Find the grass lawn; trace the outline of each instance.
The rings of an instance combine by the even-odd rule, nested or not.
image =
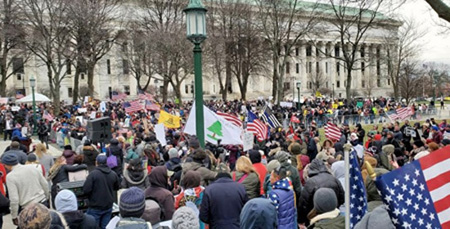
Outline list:
[[[378,126],[378,130],[381,130],[384,124],[385,123],[377,123],[375,124],[371,124],[365,125],[361,124],[366,133],[366,137],[365,135],[364,140],[365,142],[367,139],[367,134],[373,127],[373,125],[377,125]],[[320,141],[321,145],[326,139],[325,135],[324,128],[320,128],[319,131]],[[356,127],[353,125],[348,125],[350,126],[350,130],[353,131]],[[416,121],[410,121],[410,125],[412,126]],[[438,123],[441,123],[442,120],[434,120]],[[420,121],[418,122],[422,125],[425,121]],[[405,122],[400,122],[400,126],[402,126],[404,123]]]

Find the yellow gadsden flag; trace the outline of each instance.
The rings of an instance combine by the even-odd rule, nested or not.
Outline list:
[[[170,128],[180,128],[180,122],[181,118],[178,116],[172,115],[162,110],[160,112],[160,118],[159,116],[158,124],[163,123],[165,127]]]
[[[316,97],[322,97],[322,94],[318,91],[316,91]]]

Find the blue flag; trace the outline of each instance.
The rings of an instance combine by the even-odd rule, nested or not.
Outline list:
[[[350,154],[350,170],[349,172],[350,180],[349,184],[350,190],[344,190],[350,192],[350,228],[353,228],[363,217],[367,212],[367,198],[366,191],[359,164],[357,160],[357,155],[354,149]]]

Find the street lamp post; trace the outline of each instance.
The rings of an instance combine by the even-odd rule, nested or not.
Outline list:
[[[187,39],[191,41],[194,45],[193,53],[194,53],[195,91],[195,100],[196,122],[196,135],[203,149],[205,145],[204,126],[203,96],[202,81],[202,49],[200,45],[206,38],[206,24],[205,20],[207,11],[200,0],[190,0],[187,7],[184,11],[186,15],[187,33]]]
[[[296,84],[298,85],[296,85],[298,92],[298,105],[297,106],[299,111],[301,106],[300,105],[300,96],[301,82],[297,82]]]
[[[33,129],[33,133],[34,135],[37,134],[37,122],[36,109],[35,92],[36,81],[34,77],[30,78],[30,85],[32,89],[32,97],[33,115],[33,123],[34,121]]]

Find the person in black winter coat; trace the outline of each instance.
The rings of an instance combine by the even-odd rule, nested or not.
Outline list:
[[[55,205],[58,212],[62,214],[70,229],[95,229],[99,228],[93,216],[85,214],[82,210],[78,210],[77,199],[75,195],[72,191],[67,190],[63,190],[58,193],[55,199]]]
[[[210,228],[219,229],[240,229],[240,217],[241,211],[248,199],[244,186],[241,184],[233,181],[230,174],[225,172],[217,174],[217,180],[208,186],[205,189],[200,209],[200,214],[199,216],[202,221],[209,224]]]
[[[107,156],[111,155],[115,155],[117,158],[117,166],[111,169],[119,176],[120,179],[122,177],[123,169],[123,157],[124,159],[123,153],[123,149],[121,148],[117,139],[111,139],[110,144],[110,145],[106,150]]]
[[[317,145],[313,138],[310,137],[308,133],[306,133],[302,136],[304,136],[304,139],[307,145],[307,155],[308,155],[310,159],[315,159],[318,153]]]
[[[107,165],[107,157],[104,155],[99,155],[96,160],[96,161],[98,167],[89,174],[84,184],[83,189],[84,194],[88,196],[89,203],[89,207],[86,213],[93,216],[98,224],[101,228],[105,228],[111,218],[113,204],[120,186],[119,178],[116,173],[111,170]]]
[[[87,166],[83,164],[79,165],[70,165],[66,164],[66,160],[64,156],[60,156],[56,161],[54,165],[50,168],[49,172],[48,177],[47,179],[52,181],[51,193],[53,206],[54,204],[54,200],[57,194],[57,184],[61,183],[62,182],[68,182],[69,178],[68,173],[71,172],[76,172],[85,169],[87,169]]]
[[[316,191],[320,188],[331,188],[335,193],[337,197],[339,207],[344,203],[345,194],[342,186],[338,179],[335,178],[328,170],[325,164],[321,160],[315,159],[310,163],[307,173],[308,178],[303,189],[301,193],[298,213],[299,219],[299,223],[308,223],[307,214],[313,209],[314,205],[313,197]]]

